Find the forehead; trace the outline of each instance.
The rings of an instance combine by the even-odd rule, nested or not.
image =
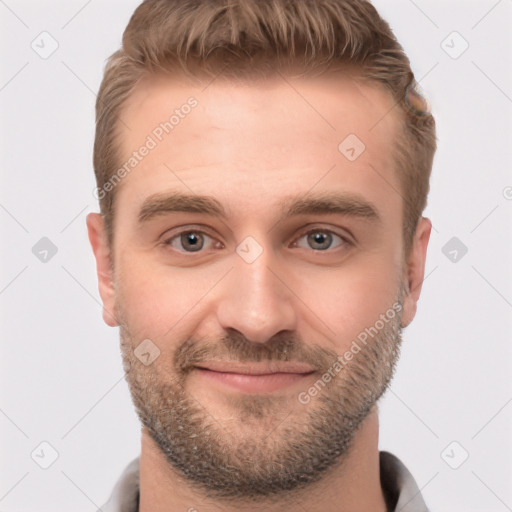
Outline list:
[[[129,173],[115,191],[119,203],[139,204],[150,194],[184,186],[197,193],[213,193],[233,199],[233,189],[237,200],[256,205],[279,202],[279,194],[293,195],[314,187],[318,191],[341,187],[350,192],[367,190],[369,195],[379,195],[399,188],[398,179],[395,175],[392,149],[399,119],[391,95],[380,87],[345,73],[339,72],[317,77],[293,78],[282,75],[257,81],[235,81],[222,78],[194,83],[182,76],[149,76],[140,81],[121,113],[120,147],[121,165],[151,139],[154,147]]]

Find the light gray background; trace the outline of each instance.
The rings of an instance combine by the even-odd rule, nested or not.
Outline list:
[[[86,234],[85,215],[99,208],[91,193],[95,185],[91,162],[94,127],[94,103],[105,60],[119,46],[123,29],[139,0],[101,0],[33,1],[0,0],[1,67],[0,82],[1,155],[0,222],[2,232],[0,288],[2,335],[0,410],[1,455],[0,512],[73,510],[91,512],[104,503],[121,471],[139,452],[139,426],[123,376],[118,345],[118,330],[103,325],[93,257]],[[374,3],[389,22],[413,62],[413,68],[431,102],[438,126],[439,149],[435,161],[427,216],[434,221],[425,281],[416,319],[405,331],[403,354],[394,383],[381,404],[381,448],[397,454],[411,470],[433,512],[512,511],[512,387],[511,326],[512,322],[511,235],[512,197],[511,152],[512,96],[511,48],[512,0],[447,1],[417,0],[379,0]],[[48,59],[42,59],[30,46],[43,30],[49,32],[60,46]],[[45,264],[35,257],[31,249],[44,236],[58,247],[58,253]],[[454,264],[441,250],[455,236],[469,249],[466,255]],[[39,443],[49,442],[60,456],[46,471],[30,457],[35,449],[41,464],[51,453]],[[456,58],[464,42],[451,32],[456,31],[470,44],[468,50]],[[466,450],[470,457],[457,469],[450,468],[461,461]]]

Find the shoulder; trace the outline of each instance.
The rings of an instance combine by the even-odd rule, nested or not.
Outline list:
[[[414,478],[407,468],[397,456],[385,451],[380,451],[380,475],[381,485],[389,507],[391,511],[410,512],[429,512]]]

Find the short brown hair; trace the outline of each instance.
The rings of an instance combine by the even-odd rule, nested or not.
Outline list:
[[[426,205],[433,159],[436,148],[435,122],[418,92],[409,61],[390,28],[369,1],[363,0],[145,0],[135,11],[124,33],[122,47],[108,59],[96,104],[96,132],[94,148],[94,167],[98,190],[103,190],[120,165],[119,139],[120,111],[139,80],[150,73],[181,71],[193,76],[217,76],[220,72],[233,78],[270,75],[290,65],[301,70],[303,75],[337,65],[355,68],[360,76],[386,88],[393,97],[403,120],[396,138],[395,161],[403,199],[403,234],[405,255],[409,252],[417,224]],[[115,196],[113,189],[99,197],[109,244],[112,248]]]

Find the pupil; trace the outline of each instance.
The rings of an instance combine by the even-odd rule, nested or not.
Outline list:
[[[310,241],[312,244],[316,244],[322,246],[320,247],[315,247],[313,248],[320,249],[328,249],[331,244],[330,235],[322,233],[315,233],[310,235]]]
[[[182,236],[182,241],[183,247],[191,249],[193,251],[197,251],[201,249],[203,245],[202,241],[198,236],[193,233],[187,233],[183,235]]]

